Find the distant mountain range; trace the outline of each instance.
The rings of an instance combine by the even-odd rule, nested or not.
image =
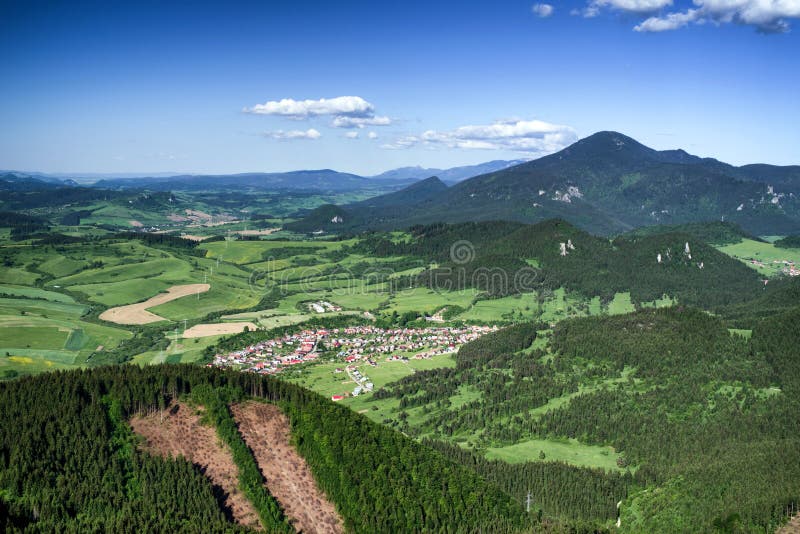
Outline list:
[[[348,173],[344,173],[328,169],[320,170],[304,170],[275,173],[249,173],[226,175],[184,175],[164,177],[112,179],[96,181],[92,186],[109,189],[142,188],[152,190],[184,190],[188,191],[237,188],[242,189],[258,189],[294,191],[308,190],[331,192],[344,192],[368,189],[376,185],[401,187],[414,183],[412,179],[389,180],[378,183],[372,179]]]
[[[110,190],[189,191],[220,190],[230,191],[232,190],[303,191],[326,192],[375,191],[375,194],[401,188],[414,183],[415,179],[397,179],[377,180],[352,174],[323,169],[324,170],[305,170],[276,173],[249,173],[225,175],[182,175],[139,177],[105,178],[92,182],[85,179],[76,180],[37,173],[27,173],[16,171],[0,171],[0,190],[32,190],[59,187],[81,187]]]
[[[299,231],[352,231],[405,228],[418,223],[504,220],[531,223],[560,217],[594,234],[617,234],[645,226],[716,220],[732,221],[754,235],[800,234],[800,166],[747,165],[736,167],[712,158],[702,158],[680,150],[656,151],[618,132],[599,132],[551,155],[532,161],[491,161],[483,164],[442,170],[416,167],[399,168],[370,178],[326,169],[271,173],[249,173],[229,175],[191,175],[101,179],[90,186],[94,190],[200,191],[204,190],[245,191],[249,190],[336,193],[359,192],[378,196],[345,206],[324,206],[315,211],[298,214],[303,219],[288,226]],[[68,189],[86,189],[75,181],[37,173],[0,170],[0,190],[22,202],[25,191],[64,189],[63,195],[69,196]],[[90,198],[93,192],[86,190],[77,196]]]
[[[246,173],[223,175],[208,175],[156,173],[152,175],[112,174],[105,175],[97,173],[83,174],[48,174],[36,172],[0,171],[0,179],[21,184],[26,183],[33,187],[44,184],[57,185],[80,185],[106,189],[145,189],[157,191],[183,190],[188,191],[234,188],[293,191],[347,192],[379,188],[384,191],[404,187],[435,175],[445,182],[452,184],[471,177],[507,168],[525,161],[521,160],[506,161],[496,160],[476,165],[456,167],[447,169],[428,169],[420,167],[407,167],[391,170],[378,175],[369,177],[327,169],[264,173]],[[6,184],[5,189],[12,188]]]
[[[761,164],[736,167],[711,158],[701,158],[680,150],[656,151],[618,132],[599,132],[549,156],[465,180],[446,189],[430,181],[422,191],[415,187],[339,208],[337,222],[328,222],[315,229],[328,231],[402,228],[421,223],[496,220],[536,222],[552,218],[563,218],[594,234],[617,234],[638,227],[659,224],[679,224],[697,221],[720,220],[735,222],[752,234],[786,234],[800,232],[800,166],[783,167]],[[295,224],[296,229],[305,230],[320,218],[311,213],[308,218]]]
[[[62,180],[48,176],[32,175],[11,171],[0,171],[0,190],[25,191],[46,188],[52,188],[77,185],[77,183],[70,179]]]
[[[410,179],[419,180],[435,176],[445,183],[451,184],[480,175],[497,171],[511,167],[529,161],[522,159],[517,160],[495,160],[475,165],[455,167],[447,169],[427,168],[423,168],[418,166],[410,167],[404,167],[387,171],[381,174],[373,176],[370,178],[382,180],[387,179],[395,180]]]

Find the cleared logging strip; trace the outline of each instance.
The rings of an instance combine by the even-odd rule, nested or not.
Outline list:
[[[250,450],[239,432],[228,406],[229,403],[239,400],[242,395],[240,391],[229,388],[215,388],[203,385],[192,389],[192,397],[194,401],[205,406],[208,415],[211,419],[220,438],[227,443],[231,450],[234,461],[238,468],[240,488],[256,509],[263,525],[268,532],[283,533],[294,533],[294,529],[288,522],[279,504],[269,492],[262,474]]]

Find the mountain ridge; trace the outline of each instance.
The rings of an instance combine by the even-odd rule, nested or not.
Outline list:
[[[342,207],[351,211],[350,229],[392,229],[435,222],[462,222],[470,220],[509,220],[532,223],[560,216],[590,232],[611,235],[643,226],[717,220],[735,222],[754,235],[793,233],[800,229],[800,168],[758,165],[737,167],[713,159],[694,156],[681,149],[657,151],[619,132],[603,131],[582,139],[560,151],[538,159],[462,181],[452,186],[436,200],[398,214],[371,212],[364,203]],[[371,201],[376,204],[383,203],[379,197]],[[775,186],[768,178],[776,177]]]
[[[490,172],[500,170],[524,163],[529,160],[523,159],[515,160],[494,160],[474,165],[460,166],[445,169],[435,168],[424,168],[420,166],[416,166],[402,167],[389,170],[377,175],[371,176],[372,179],[384,179],[391,178],[395,179],[406,178],[422,179],[433,176],[438,176],[444,183],[456,183],[469,178]]]
[[[0,170],[0,180],[64,186],[80,186],[113,189],[189,190],[208,189],[221,187],[272,188],[291,190],[318,190],[345,191],[370,188],[403,187],[436,175],[445,183],[452,184],[484,173],[507,168],[528,161],[520,160],[494,160],[474,165],[460,166],[443,169],[415,166],[395,168],[373,176],[338,171],[331,169],[305,169],[271,172],[248,172],[224,174],[216,173],[203,174],[199,173],[47,173],[10,170]]]

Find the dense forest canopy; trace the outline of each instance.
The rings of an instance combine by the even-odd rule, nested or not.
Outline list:
[[[774,244],[776,247],[783,248],[800,248],[800,235],[791,235],[775,241]]]
[[[416,373],[379,392],[377,396],[396,396],[405,409],[429,410],[432,415],[413,425],[400,426],[405,432],[463,443],[465,435],[480,448],[535,439],[576,439],[582,443],[612,447],[621,454],[617,465],[628,467],[624,475],[545,463],[510,464],[488,460],[454,445],[435,442],[436,448],[470,466],[520,499],[532,488],[538,506],[546,513],[587,522],[616,518],[616,502],[622,501],[621,522],[632,531],[711,531],[725,524],[736,531],[757,532],[777,527],[800,500],[800,470],[795,462],[784,462],[800,449],[800,427],[795,416],[800,405],[796,366],[800,361],[799,310],[762,322],[749,339],[730,333],[721,320],[697,309],[676,307],[611,317],[593,317],[559,322],[548,341],[550,352],[527,348],[546,325],[521,324],[484,337],[464,347],[457,356],[457,368]],[[467,387],[482,391],[480,399],[458,407],[448,407],[453,392]],[[560,479],[541,494],[536,481]],[[570,399],[547,411],[536,410],[556,399]]]
[[[501,222],[450,224],[411,227],[412,240],[398,242],[379,234],[360,240],[356,250],[380,256],[415,256],[437,263],[437,267],[426,270],[418,276],[419,283],[438,289],[460,289],[474,287],[497,297],[534,290],[563,287],[591,298],[597,296],[608,302],[618,292],[629,291],[635,303],[651,301],[669,295],[685,303],[711,309],[755,298],[763,288],[756,273],[740,262],[720,252],[693,234],[664,232],[641,236],[623,236],[612,241],[592,235],[561,220],[551,220],[533,225]],[[458,250],[455,244],[463,244],[467,261],[454,255]],[[536,267],[532,266],[529,260],[536,260]]]
[[[228,421],[226,402],[247,395],[279,404],[289,417],[298,452],[307,460],[320,486],[335,504],[350,532],[441,530],[450,524],[454,531],[471,532],[478,530],[515,531],[537,525],[525,515],[521,505],[473,471],[447,459],[439,453],[297,386],[250,374],[217,371],[197,366],[124,366],[44,375],[0,384],[0,500],[5,530],[38,532],[111,530],[116,531],[234,531],[237,527],[227,522],[209,483],[193,465],[182,459],[160,459],[138,451],[136,439],[124,420],[134,414],[162,409],[173,399],[191,393],[210,407],[221,435],[236,439],[237,434]],[[247,449],[236,453],[246,457]]]

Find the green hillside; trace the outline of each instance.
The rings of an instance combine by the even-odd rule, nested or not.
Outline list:
[[[503,532],[537,529],[538,518],[526,516],[520,504],[467,468],[449,460],[433,450],[298,387],[245,373],[223,373],[198,367],[177,366],[129,367],[104,368],[88,372],[57,373],[0,385],[0,511],[0,521],[5,531],[82,531],[104,529],[119,531],[187,531],[226,532],[246,530],[227,522],[214,490],[198,469],[182,458],[160,459],[138,450],[136,438],[124,421],[133,414],[161,409],[171,401],[192,393],[212,411],[216,425],[224,425],[227,402],[251,396],[278,404],[288,416],[296,448],[309,464],[316,479],[344,519],[348,532],[436,531],[450,524],[457,533],[484,530]],[[281,523],[264,522],[269,531],[275,531]],[[237,431],[219,427],[220,435]],[[284,523],[283,531],[294,530]]]
[[[599,132],[575,143],[559,152],[525,163],[465,180],[410,209],[385,212],[369,209],[365,203],[345,207],[352,213],[347,229],[390,229],[442,221],[453,222],[492,220],[511,220],[533,223],[552,218],[562,218],[594,234],[614,235],[637,227],[664,224],[679,224],[720,219],[738,224],[747,231],[757,235],[793,233],[800,229],[800,188],[795,167],[775,167],[767,165],[736,167],[708,158],[699,158],[680,150],[656,151],[618,132]],[[380,204],[384,201],[380,197],[371,202]]]
[[[790,236],[787,236],[774,242],[773,244],[778,247],[783,248],[800,248],[800,235],[794,235]]]
[[[661,310],[646,310],[627,315],[570,320],[559,323],[550,334],[542,324],[516,325],[463,347],[456,357],[456,368],[417,373],[377,391],[374,404],[396,406],[384,414],[399,430],[429,439],[441,451],[483,474],[521,499],[530,491],[545,514],[602,524],[617,517],[616,502],[621,501],[621,532],[712,531],[725,523],[742,532],[772,530],[786,518],[787,506],[800,500],[800,471],[781,460],[799,447],[797,419],[789,415],[800,407],[794,369],[799,356],[796,332],[798,309],[756,327],[750,340],[730,333],[722,321],[697,310],[678,307]],[[530,451],[512,464],[482,458],[512,457],[515,450]],[[608,454],[615,458],[615,469],[599,468]],[[566,445],[583,456],[558,451]],[[465,404],[460,400],[466,390],[474,392]],[[563,459],[574,467],[549,463]]]
[[[672,225],[661,225],[641,227],[626,233],[623,237],[630,238],[645,237],[659,234],[672,233],[681,233],[688,234],[706,243],[714,245],[726,245],[738,243],[743,239],[758,239],[743,230],[736,224],[728,222],[709,221]]]
[[[397,243],[378,235],[359,244],[360,249],[376,255],[416,255],[439,265],[418,275],[418,282],[433,288],[461,289],[471,287],[498,296],[563,287],[589,298],[598,297],[608,303],[618,292],[630,292],[634,303],[649,302],[668,295],[685,303],[710,308],[755,298],[763,287],[756,272],[691,235],[679,233],[656,234],[644,237],[622,237],[612,241],[591,235],[562,220],[552,220],[532,225],[509,223],[468,223],[450,226],[440,225],[413,228],[414,241]],[[463,258],[457,257],[460,252],[467,255]]]

